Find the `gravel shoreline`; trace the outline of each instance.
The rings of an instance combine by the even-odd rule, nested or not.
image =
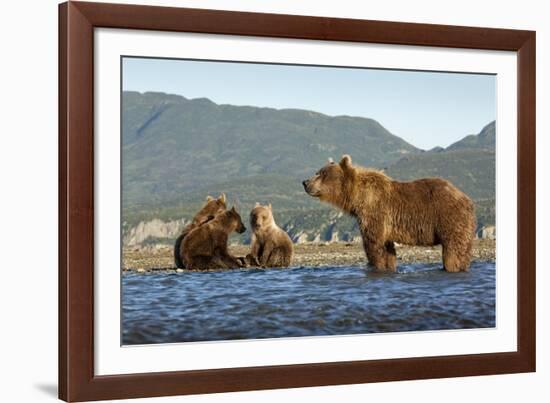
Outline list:
[[[352,266],[365,264],[366,259],[361,243],[334,242],[332,243],[307,243],[295,245],[292,267]],[[123,250],[123,272],[183,272],[188,270],[178,269],[174,266],[172,246],[164,245],[157,246]],[[441,246],[427,247],[414,247],[401,245],[396,247],[398,259],[398,264],[427,263],[436,263],[441,262]],[[473,261],[495,261],[495,240],[485,239],[474,240]],[[245,256],[249,251],[249,245],[231,245],[229,249],[235,256]]]

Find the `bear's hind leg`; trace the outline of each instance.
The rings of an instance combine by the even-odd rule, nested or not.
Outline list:
[[[468,271],[470,265],[471,253],[471,247],[465,247],[460,245],[456,245],[452,244],[443,245],[442,247],[443,261],[444,267],[447,272],[453,272]]]
[[[218,268],[216,263],[214,261],[213,257],[209,256],[194,256],[188,259],[187,268],[191,270],[210,270]]]
[[[265,266],[270,267],[288,267],[290,263],[289,258],[285,252],[282,248],[274,248],[269,256],[265,265]]]

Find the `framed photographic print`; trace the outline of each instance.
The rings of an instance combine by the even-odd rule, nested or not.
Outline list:
[[[60,4],[59,99],[59,258],[59,398],[78,401],[526,372],[535,371],[535,32],[526,31],[159,7],[72,2]]]

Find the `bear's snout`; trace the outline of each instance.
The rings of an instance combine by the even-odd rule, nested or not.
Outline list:
[[[302,182],[302,184],[306,193],[311,196],[316,197],[318,197],[319,193],[320,192],[316,189],[315,188],[315,183],[312,183],[311,179],[307,179]]]

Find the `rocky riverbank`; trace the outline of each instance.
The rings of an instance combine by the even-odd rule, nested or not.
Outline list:
[[[292,267],[309,266],[319,267],[324,266],[347,266],[364,264],[366,260],[361,243],[331,242],[333,243],[307,243],[295,245]],[[164,245],[159,245],[141,248],[123,249],[123,270],[139,272],[166,271],[176,271],[173,260],[173,252],[172,247]],[[441,246],[421,247],[397,246],[397,252],[399,264],[422,263],[436,263],[441,262]],[[473,261],[495,261],[495,240],[489,239],[480,239],[475,241],[473,252]],[[230,252],[237,256],[245,256],[249,251],[249,245],[231,245]]]

